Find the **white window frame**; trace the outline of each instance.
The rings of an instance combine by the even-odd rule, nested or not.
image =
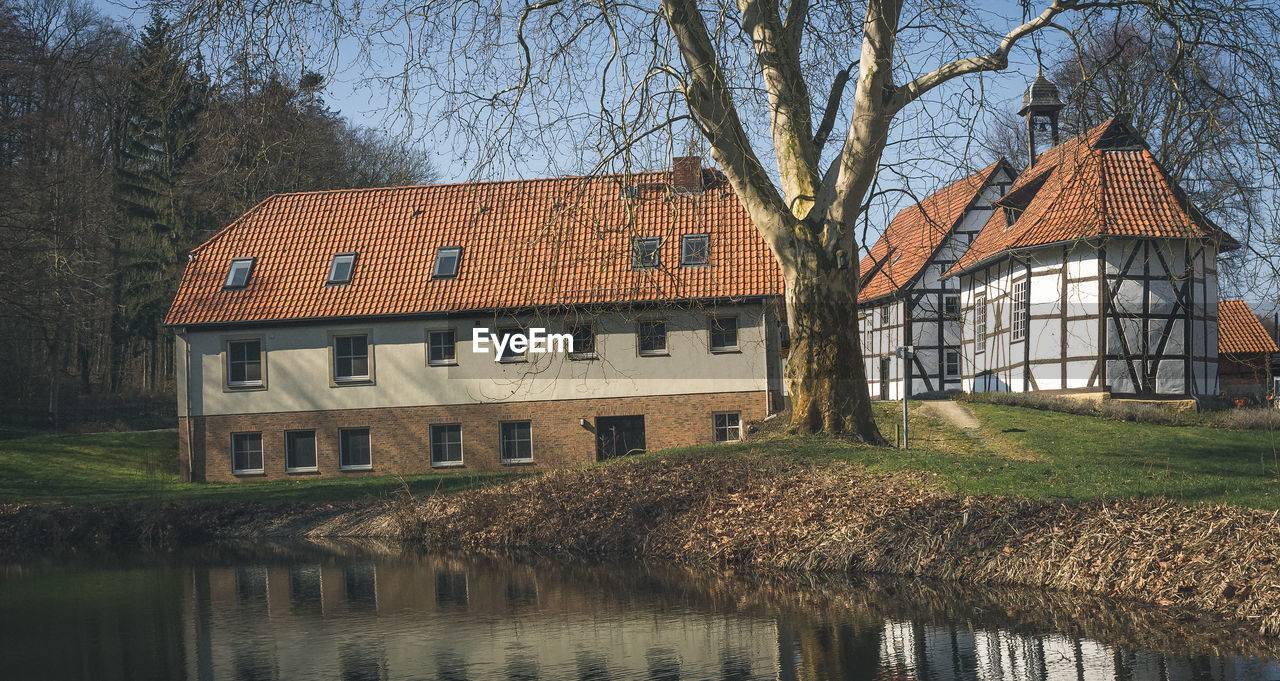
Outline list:
[[[962,376],[962,357],[959,349],[945,349],[943,357],[944,359],[944,378],[958,378]],[[952,371],[951,360],[954,355],[955,361],[955,371]]]
[[[262,390],[266,388],[267,380],[267,367],[265,343],[263,338],[259,336],[238,336],[223,338],[223,355],[224,389],[229,391]],[[255,381],[232,381],[232,366],[233,362],[232,349],[232,344],[257,342],[259,351],[259,379]]]
[[[644,357],[663,356],[669,355],[669,334],[666,321],[654,319],[652,320],[641,320],[636,322],[636,344],[637,354]],[[663,344],[661,349],[655,349],[645,350],[643,347],[643,339],[644,335],[642,330],[645,325],[652,325],[659,324],[662,328],[662,334]]]
[[[682,235],[681,240],[681,251],[680,258],[681,266],[685,267],[704,266],[709,264],[710,248],[710,233],[701,233],[699,234],[690,234]],[[688,245],[696,240],[703,241],[702,256],[700,260],[691,260],[689,257]]]
[[[291,473],[314,472],[318,471],[319,457],[319,439],[316,429],[291,429],[284,431],[285,469],[287,473]],[[312,466],[290,466],[290,435],[296,433],[311,433],[313,445],[313,455],[315,462]]]
[[[340,471],[353,471],[372,470],[373,466],[372,437],[372,431],[367,425],[339,428],[338,458]],[[365,431],[368,443],[368,454],[369,462],[366,464],[358,464],[344,465],[342,462],[343,456],[344,434],[352,431]]]
[[[708,337],[708,344],[710,353],[727,353],[738,352],[740,348],[739,341],[740,326],[738,324],[738,316],[734,315],[711,315],[709,318]],[[716,324],[725,321],[732,321],[734,326],[733,333],[733,345],[716,346],[715,342]]]
[[[261,431],[242,431],[231,433],[230,451],[231,457],[231,465],[233,475],[256,475],[265,473],[265,449]],[[242,436],[257,436],[258,448],[259,466],[256,468],[236,468],[236,446],[237,438]]]
[[[374,345],[372,335],[369,330],[352,330],[330,333],[329,353],[330,357],[330,370],[331,385],[337,386],[346,385],[365,385],[373,383],[375,374],[374,361]],[[366,375],[338,376],[338,340],[343,339],[361,337],[365,337],[366,349]]]
[[[235,258],[231,260],[227,272],[227,276],[224,282],[223,290],[243,290],[247,287],[256,263],[256,258],[248,257],[250,258]],[[244,273],[241,283],[235,283],[237,280],[236,273],[242,270]]]
[[[457,332],[455,328],[426,329],[426,362],[428,366],[454,366],[458,364],[457,357]],[[453,338],[452,351],[452,357],[447,359],[432,359],[432,351],[435,346],[433,337],[440,334],[452,334]],[[446,347],[443,344],[439,347]]]
[[[1010,296],[1011,304],[1010,316],[1011,320],[1011,342],[1025,342],[1029,333],[1028,305],[1029,297],[1029,290],[1028,279],[1024,278],[1013,282]]]
[[[890,324],[892,317],[892,302],[887,302],[880,305],[879,318],[880,326],[886,326]]]
[[[975,295],[975,345],[974,354],[983,354],[985,351],[985,342],[987,334],[987,318],[988,314],[986,293],[979,293]]]
[[[459,467],[465,465],[465,453],[462,435],[462,425],[459,421],[449,423],[438,423],[430,424],[429,431],[430,465],[435,468]],[[457,461],[437,461],[435,457],[435,448],[437,443],[436,428],[447,428],[449,427],[456,427],[458,436],[457,444],[459,457]],[[446,446],[452,443],[444,442]]]
[[[529,419],[516,419],[512,420],[499,421],[499,452],[500,462],[504,464],[523,463],[529,463],[533,461],[534,453],[534,443],[532,435],[532,421]],[[526,458],[507,458],[504,446],[506,442],[503,426],[510,424],[521,424],[519,423],[528,424],[528,430],[529,456]]]
[[[740,412],[726,412],[713,412],[713,441],[717,443],[725,443],[740,442],[743,438],[743,424]],[[729,416],[737,417],[737,424],[730,426],[720,426],[718,422],[718,418]],[[736,437],[729,439],[720,439],[720,434],[722,430],[728,433],[736,434]]]
[[[445,279],[456,278],[460,270],[461,260],[463,249],[461,246],[441,246],[437,251],[432,271],[432,279]],[[452,257],[452,269],[449,271],[443,271],[442,265],[448,257]]]
[[[352,281],[357,257],[357,253],[353,252],[336,253],[331,260],[331,265],[328,276],[325,285],[334,286],[348,285]],[[346,262],[346,276],[343,278],[337,278],[338,267],[341,262]]]

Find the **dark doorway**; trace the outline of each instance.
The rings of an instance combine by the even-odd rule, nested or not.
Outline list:
[[[890,395],[889,380],[889,376],[891,368],[891,359],[886,357],[881,359],[880,364],[880,400],[888,400]]]
[[[632,415],[630,416],[596,417],[597,449],[597,458],[602,461],[646,450],[644,415]]]

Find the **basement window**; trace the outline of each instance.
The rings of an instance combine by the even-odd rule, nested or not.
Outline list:
[[[740,412],[727,412],[725,413],[715,413],[713,416],[714,438],[715,442],[734,442],[742,439],[742,433]]]
[[[461,247],[453,246],[442,247],[438,250],[432,276],[437,279],[442,278],[450,278],[456,276],[460,265]]]
[[[331,266],[327,282],[330,285],[341,285],[350,283],[356,258],[356,253],[343,253],[334,255]]]
[[[248,433],[232,433],[232,462],[234,474],[251,474],[264,472],[262,442],[261,432],[252,432]]]
[[[245,288],[249,279],[254,263],[254,258],[238,258],[232,260],[229,268],[227,277],[224,284],[224,289],[241,289]]]

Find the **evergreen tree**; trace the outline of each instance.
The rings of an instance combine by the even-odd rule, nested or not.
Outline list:
[[[115,259],[117,266],[115,321],[113,325],[117,357],[130,345],[121,339],[139,339],[142,345],[133,344],[132,351],[151,353],[146,383],[151,390],[157,387],[157,376],[167,373],[161,365],[167,356],[167,334],[162,334],[160,325],[182,271],[183,253],[190,248],[202,225],[184,183],[185,170],[196,151],[197,119],[205,105],[208,86],[200,65],[175,38],[170,24],[154,8],[149,23],[143,30],[130,70],[122,147],[116,169],[116,201],[122,214]]]

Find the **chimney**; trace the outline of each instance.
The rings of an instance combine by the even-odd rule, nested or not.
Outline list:
[[[675,193],[698,193],[703,190],[702,173],[702,159],[698,156],[673,157],[673,167],[670,182]]]

